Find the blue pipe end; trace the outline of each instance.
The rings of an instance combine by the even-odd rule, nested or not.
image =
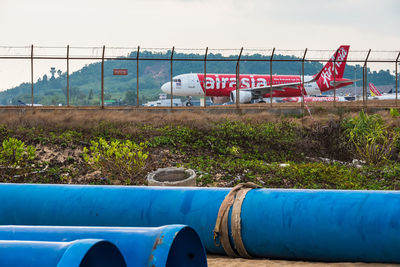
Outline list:
[[[126,267],[125,259],[115,245],[107,241],[99,239],[82,239],[71,242],[26,241],[14,240],[0,240],[0,266],[5,267],[32,267],[36,266],[47,267],[88,267],[97,266],[104,267],[109,266],[122,267]]]
[[[170,225],[165,227],[158,237],[155,242],[148,262],[148,266],[164,266],[168,267],[183,266],[191,266],[195,267],[200,266],[207,266],[207,261],[205,249],[198,235],[194,229],[190,227],[181,225]]]
[[[96,239],[83,239],[81,240],[73,241],[71,246],[67,249],[58,263],[57,267],[68,267],[72,266],[87,267],[93,267],[91,266],[102,267],[112,266],[119,267],[127,267],[125,260],[120,251],[114,244],[108,241]]]
[[[166,267],[181,266],[207,266],[207,262],[206,253],[204,247],[201,242],[200,238],[196,232],[190,227],[185,227],[176,235],[169,253],[167,262]]]

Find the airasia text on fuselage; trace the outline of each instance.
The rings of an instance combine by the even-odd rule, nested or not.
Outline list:
[[[227,89],[234,90],[236,87],[236,75],[207,74],[206,79],[206,90],[212,90],[214,89],[219,90]],[[244,74],[240,76],[240,88],[247,88],[264,87],[270,85],[270,76],[266,75],[248,75]],[[280,84],[291,83],[300,81],[300,77],[296,76],[280,76],[273,76],[273,84]],[[202,88],[204,91],[204,75],[199,74],[198,77]]]

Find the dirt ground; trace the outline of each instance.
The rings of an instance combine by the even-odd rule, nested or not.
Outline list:
[[[318,267],[322,266],[335,267],[353,267],[351,266],[360,267],[373,267],[371,266],[385,267],[400,266],[396,264],[387,264],[367,263],[363,263],[359,262],[355,263],[342,262],[336,263],[312,262],[294,261],[277,260],[259,259],[228,258],[228,257],[212,255],[207,255],[207,261],[209,267],[220,267],[224,266],[229,267],[251,267],[255,266],[260,267],[274,266],[293,267],[307,266]]]

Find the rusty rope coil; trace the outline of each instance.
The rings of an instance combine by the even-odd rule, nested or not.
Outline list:
[[[259,188],[261,187],[251,182],[237,184],[228,194],[223,201],[220,206],[214,230],[214,244],[217,246],[221,245],[228,256],[232,257],[236,257],[240,256],[246,258],[251,258],[246,249],[243,243],[241,233],[241,209],[243,201],[246,196],[247,192],[255,188]],[[235,250],[232,247],[229,240],[229,230],[228,228],[229,212],[232,205],[233,205],[231,217],[231,229],[232,237],[234,242]],[[216,243],[219,237],[220,243]]]

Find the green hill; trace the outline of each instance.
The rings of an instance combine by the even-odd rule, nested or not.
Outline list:
[[[104,78],[105,100],[118,99],[122,104],[131,105],[136,105],[136,60],[106,60],[104,66]],[[81,69],[70,74],[70,105],[99,105],[101,97],[101,62],[86,65]],[[139,63],[139,88],[140,104],[157,99],[162,84],[170,80],[170,61],[142,60]],[[45,74],[34,83],[34,95],[35,103],[46,105],[66,105],[66,73],[59,72],[56,78],[50,78]],[[0,105],[18,105],[19,101],[31,103],[31,83],[23,83],[16,87],[0,92]],[[200,61],[173,61],[173,72],[174,76],[178,74],[204,72],[204,63]],[[301,74],[301,62],[279,61],[281,62],[273,62],[273,74]],[[270,62],[257,62],[241,61],[240,68],[240,73],[269,74]],[[236,61],[207,61],[207,73],[235,73]],[[368,70],[368,81],[380,85],[395,84],[395,78],[388,70],[374,71]],[[305,75],[311,75],[317,73],[323,65],[317,62],[305,62]],[[356,71],[356,78],[362,77],[362,68],[358,65],[354,67],[347,65],[344,77],[353,78]],[[140,57],[148,59],[157,58],[169,58],[170,52],[162,54],[145,51],[140,53]],[[175,54],[174,58],[182,58],[203,59],[204,55],[192,54]],[[128,69],[128,76],[113,76],[113,69],[121,69]],[[268,59],[269,57],[257,54],[246,56],[246,59]],[[222,54],[208,54],[208,60],[223,58]],[[275,55],[273,59],[297,59],[291,56]],[[137,52],[132,52],[128,57],[135,58]],[[234,55],[226,58],[236,58]]]

